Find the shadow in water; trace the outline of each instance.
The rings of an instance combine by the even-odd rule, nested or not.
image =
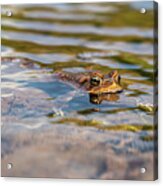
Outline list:
[[[120,99],[118,98],[120,98],[118,94],[98,94],[100,95],[96,94],[89,94],[89,101],[94,104],[100,104],[104,101],[116,101]]]

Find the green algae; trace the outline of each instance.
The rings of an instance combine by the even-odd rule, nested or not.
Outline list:
[[[56,8],[52,7],[48,6],[50,7],[42,6],[32,5],[34,6],[27,7],[23,7],[22,9],[23,13],[25,11],[29,12],[36,11],[44,11],[51,12],[55,12],[58,10]]]
[[[139,103],[137,106],[140,110],[153,114],[156,112],[157,108],[156,106],[155,108],[155,106],[151,104],[147,104]]]
[[[1,41],[2,45],[14,48],[14,49],[19,52],[23,52],[38,53],[36,54],[43,53],[58,53],[73,54],[87,52],[100,51],[98,50],[82,46],[75,46],[65,45],[57,46],[43,45],[30,42],[18,41],[6,39],[2,39]]]
[[[149,135],[145,136],[140,136],[140,138],[142,141],[149,142],[156,140],[154,136],[155,135]]]
[[[132,111],[137,110],[137,107],[133,107],[129,108],[121,108],[115,109],[104,111],[99,111],[102,113],[111,114],[115,114],[121,112]],[[84,115],[88,115],[94,112],[98,112],[94,109],[86,109],[78,111],[78,114]]]
[[[88,126],[97,128],[102,130],[115,131],[129,131],[133,132],[146,131],[152,131],[156,128],[152,125],[147,125],[131,124],[121,124],[108,126],[104,125],[101,121],[93,120],[84,120],[76,118],[63,118],[56,121],[53,121],[52,124],[70,124],[70,123],[80,126]]]
[[[119,55],[111,57],[113,59],[120,62],[127,64],[134,64],[139,65],[143,68],[148,69],[152,69],[153,67],[153,65],[148,64],[147,61],[133,54],[127,53],[123,52],[125,53],[121,53],[121,55]]]
[[[50,31],[36,30],[24,28],[19,28],[11,26],[8,26],[2,25],[2,30],[6,31],[10,31],[24,33],[39,34],[53,36],[57,37],[62,37],[64,40],[64,37],[74,37],[83,39],[87,39],[89,41],[106,41],[111,42],[122,41],[132,43],[153,43],[153,38],[143,37],[138,36],[134,35],[135,36],[129,35],[121,36],[117,36],[111,35],[113,36],[105,35],[100,35],[92,33],[70,33],[62,32]]]
[[[126,95],[129,97],[137,97],[141,95],[146,95],[150,94],[146,92],[141,90],[128,88],[126,89],[133,92]]]

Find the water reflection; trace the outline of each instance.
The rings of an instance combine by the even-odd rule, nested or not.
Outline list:
[[[112,101],[116,101],[120,99],[118,98],[120,98],[118,94],[89,94],[89,99],[91,103],[96,104],[100,104],[104,101],[110,101],[108,102]]]

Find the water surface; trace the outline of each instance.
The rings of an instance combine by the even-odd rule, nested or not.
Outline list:
[[[99,130],[104,130],[111,138],[116,134],[118,143],[127,143],[123,147],[118,149],[117,144],[106,140],[116,154],[127,153],[136,151],[137,157],[143,153],[152,152],[154,147],[153,134],[155,127],[153,123],[154,110],[153,93],[154,80],[153,35],[153,10],[150,8],[152,3],[147,3],[149,8],[146,14],[140,14],[139,9],[140,5],[133,3],[100,3],[96,4],[64,4],[42,5],[7,5],[2,7],[2,100],[4,103],[2,113],[4,135],[9,127],[17,134],[21,130],[30,130],[43,132],[45,127],[52,127],[55,131],[54,126],[62,125],[66,128],[59,131],[62,132],[69,126],[75,127],[78,126],[87,131],[87,127],[92,127],[92,130],[97,129],[102,136]],[[55,77],[56,71],[61,70],[77,73],[97,70],[103,73],[107,73],[116,69],[121,74],[124,90],[116,101],[104,101],[98,105],[92,104],[89,100],[89,95],[85,92],[70,84],[62,82]],[[10,18],[6,16],[6,10],[12,10],[13,14]],[[96,134],[92,134],[91,139],[96,141],[93,136]],[[9,152],[4,150],[4,156]],[[127,146],[128,140],[131,142]],[[114,135],[110,134],[115,131]]]

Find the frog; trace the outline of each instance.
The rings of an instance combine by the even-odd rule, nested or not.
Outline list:
[[[106,74],[104,74],[98,71],[85,72],[75,73],[64,71],[57,72],[57,78],[58,78],[62,81],[73,85],[74,86],[86,91],[89,94],[90,102],[96,104],[101,104],[103,100],[108,101],[115,101],[119,99],[119,97],[117,94],[121,93],[123,90],[123,88],[121,84],[121,77],[117,70],[114,70]]]

